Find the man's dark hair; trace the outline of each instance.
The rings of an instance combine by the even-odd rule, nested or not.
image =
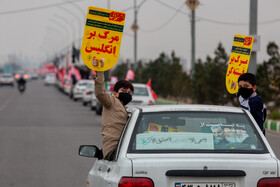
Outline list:
[[[126,89],[130,88],[131,91],[134,92],[134,88],[131,82],[125,80],[121,80],[117,82],[114,86],[114,91],[118,92],[120,88],[125,88]]]
[[[238,79],[238,82],[243,81],[248,82],[254,86],[256,85],[256,78],[254,74],[250,73],[245,73],[241,75],[240,75]]]

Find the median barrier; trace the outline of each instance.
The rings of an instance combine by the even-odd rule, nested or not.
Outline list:
[[[280,121],[278,120],[266,120],[264,124],[265,128],[266,129],[272,131],[274,131],[280,133]]]

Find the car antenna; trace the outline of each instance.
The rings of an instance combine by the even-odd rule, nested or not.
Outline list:
[[[181,98],[185,88],[185,86],[183,86],[182,90],[179,97],[178,96],[177,104],[178,106],[179,101]]]

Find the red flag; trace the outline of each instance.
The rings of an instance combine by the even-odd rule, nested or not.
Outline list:
[[[157,100],[157,96],[155,92],[152,90],[151,85],[151,78],[149,78],[148,82],[145,84],[147,85],[149,89],[152,94],[153,97],[155,101]]]
[[[134,76],[135,76],[134,72],[132,70],[128,70],[126,76],[125,80],[128,80],[126,81],[130,80],[134,80]]]

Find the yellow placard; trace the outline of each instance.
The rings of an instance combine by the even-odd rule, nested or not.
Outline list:
[[[146,132],[152,132],[150,131],[157,132],[185,132],[181,130],[168,127],[164,127],[164,126],[153,123],[149,123],[148,131]]]
[[[236,34],[235,36],[234,34],[234,39],[230,57],[227,71],[226,76],[226,87],[228,91],[230,94],[234,94],[238,92],[238,84],[237,82],[240,75],[247,72],[253,43],[254,38],[249,36],[245,36]]]
[[[105,71],[113,67],[116,63],[118,59],[119,55],[120,48],[125,19],[125,13],[112,10],[93,7],[88,8],[87,16],[81,49],[81,56],[83,61],[87,67],[93,70],[101,71]],[[93,57],[99,59],[103,58],[105,60],[103,64],[99,63],[98,67],[92,66]]]

